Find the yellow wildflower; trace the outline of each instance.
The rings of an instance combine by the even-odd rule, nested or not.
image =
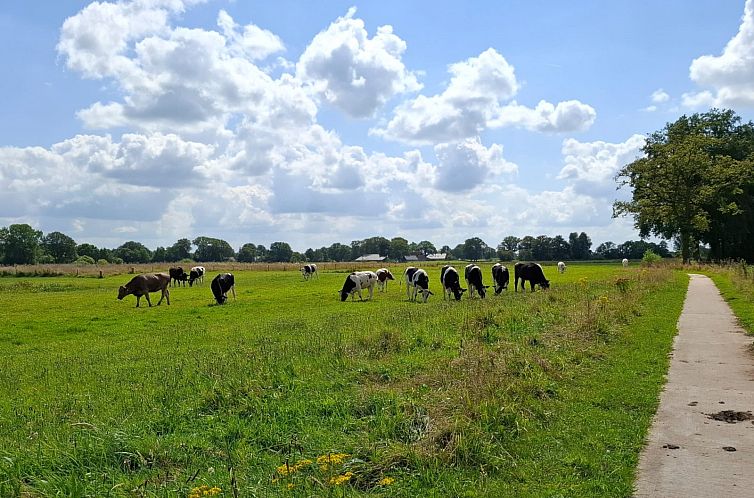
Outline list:
[[[332,466],[340,465],[351,455],[343,453],[336,453],[332,454],[322,455],[316,458],[319,465],[321,471],[326,471]]]
[[[393,484],[395,482],[395,478],[389,477],[383,477],[378,483],[378,485],[385,486]]]
[[[314,461],[307,459],[303,459],[292,465],[287,463],[277,467],[276,470],[278,474],[283,475],[288,475],[298,471],[303,467],[310,465]]]
[[[290,490],[294,488],[296,486],[292,483],[288,483],[286,487]]]
[[[211,488],[207,485],[201,485],[203,486],[193,487],[187,498],[200,498],[206,496],[214,496],[219,495],[222,491],[222,489],[216,486]]]
[[[339,475],[332,477],[329,481],[330,484],[335,485],[340,485],[345,483],[349,481],[353,475],[353,473],[351,472],[346,472],[345,474]]]

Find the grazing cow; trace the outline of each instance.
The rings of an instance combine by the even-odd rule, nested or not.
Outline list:
[[[378,279],[378,286],[381,291],[385,291],[387,287],[387,280],[394,280],[394,277],[390,270],[386,268],[379,268],[376,272]]]
[[[354,294],[358,293],[360,300],[364,300],[361,291],[365,289],[369,289],[369,299],[373,299],[373,289],[378,280],[377,273],[370,271],[358,271],[348,275],[340,292],[341,301],[345,301],[350,294],[353,301],[354,299]]]
[[[500,263],[496,263],[492,268],[492,275],[495,293],[497,295],[507,288],[509,281],[509,272],[507,268]]]
[[[407,281],[407,292],[409,284],[414,288],[409,300],[416,301],[417,295],[420,291],[423,296],[423,302],[427,302],[429,296],[434,294],[428,289],[429,279],[425,270],[416,268],[411,277],[410,281]]]
[[[566,264],[563,262],[561,261],[557,263],[558,272],[561,274],[565,272],[566,268]]]
[[[475,290],[478,293],[480,298],[484,299],[486,296],[486,289],[490,287],[483,285],[482,271],[476,264],[470,264],[465,267],[465,279],[470,292],[470,297],[473,298]]]
[[[463,293],[468,289],[460,288],[460,280],[458,272],[454,267],[446,265],[441,268],[441,282],[443,289],[443,294],[444,300],[450,298],[451,292],[457,301],[460,301]]]
[[[167,299],[167,304],[170,305],[168,287],[171,281],[170,275],[165,273],[158,273],[154,274],[142,274],[134,277],[124,286],[119,286],[118,299],[121,300],[126,296],[132,294],[136,296],[137,300],[136,307],[139,308],[141,296],[145,296],[150,307],[152,306],[149,296],[149,292],[154,292],[161,291],[161,297],[157,304],[160,305],[163,299]]]
[[[176,281],[180,285],[181,278],[185,273],[182,267],[173,267],[169,269],[169,273],[171,286],[176,285]]]
[[[235,300],[236,299],[236,295],[234,286],[235,282],[233,273],[222,273],[224,274],[219,274],[211,281],[211,290],[217,303],[221,305],[227,301],[227,293],[230,289],[232,293]]]
[[[198,283],[203,283],[203,279],[205,272],[205,268],[202,266],[196,266],[191,268],[189,275],[189,286],[191,287],[195,281]]]
[[[184,272],[176,279],[179,285],[183,285],[185,288],[186,282],[190,281],[190,275]]]
[[[318,279],[317,265],[312,263],[313,264],[307,264],[300,268],[301,273],[304,280],[308,280],[311,277],[317,276]]]
[[[407,296],[410,300],[410,289],[412,280],[414,273],[419,269],[411,266],[405,269],[401,278],[399,282],[399,287],[404,279],[406,282],[406,286]]]
[[[525,292],[525,284],[528,280],[533,293],[535,285],[539,285],[543,290],[549,288],[549,281],[545,278],[542,267],[536,263],[524,263],[520,262],[515,264],[514,269],[514,291],[517,292],[518,282],[520,278],[521,280],[522,291]]]
[[[624,268],[628,267],[629,263],[629,260],[627,258],[623,258],[622,261],[622,265]]]

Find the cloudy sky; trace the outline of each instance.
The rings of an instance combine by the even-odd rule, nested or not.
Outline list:
[[[723,105],[751,120],[754,106],[754,0],[711,0],[530,2],[525,0],[477,2],[416,1],[338,2],[198,0],[44,1],[4,0],[0,12],[0,110],[0,226],[26,222],[45,232],[62,231],[81,241],[114,248],[127,240],[139,240],[151,248],[202,235],[225,239],[233,245],[287,241],[297,250],[378,235],[454,245],[476,235],[495,246],[507,235],[553,235],[585,230],[596,243],[637,238],[630,220],[611,219],[611,202],[630,193],[617,191],[613,177],[618,168],[638,156],[645,135],[682,115]]]

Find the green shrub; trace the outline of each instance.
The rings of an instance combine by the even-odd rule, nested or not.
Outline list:
[[[649,249],[645,251],[645,252],[642,258],[642,264],[649,266],[654,266],[658,264],[663,258]]]
[[[80,266],[89,265],[95,265],[95,261],[92,257],[84,255],[86,256],[81,256],[73,263]]]
[[[102,258],[97,260],[96,264],[100,266],[104,265],[108,265],[109,263],[107,259]]]

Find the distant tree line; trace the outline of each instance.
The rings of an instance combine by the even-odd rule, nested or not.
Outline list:
[[[134,263],[194,261],[198,262],[221,261],[258,262],[338,262],[351,261],[366,254],[378,254],[392,261],[402,261],[408,255],[425,256],[441,253],[446,255],[446,259],[481,260],[568,260],[640,258],[648,248],[663,257],[671,256],[665,241],[658,244],[642,241],[627,241],[619,245],[607,241],[591,252],[592,241],[586,233],[572,232],[567,239],[559,235],[554,237],[544,236],[506,237],[496,246],[491,246],[478,237],[470,238],[452,248],[446,245],[437,248],[431,241],[410,242],[401,236],[392,238],[376,237],[353,241],[349,245],[338,243],[316,249],[310,248],[302,253],[296,252],[285,242],[274,242],[268,247],[247,242],[236,252],[225,240],[202,236],[193,239],[181,238],[169,247],[158,247],[153,251],[137,241],[128,241],[114,249],[100,248],[88,243],[77,244],[73,238],[60,232],[43,233],[26,224],[14,224],[0,229],[0,262],[6,265],[48,263]]]

